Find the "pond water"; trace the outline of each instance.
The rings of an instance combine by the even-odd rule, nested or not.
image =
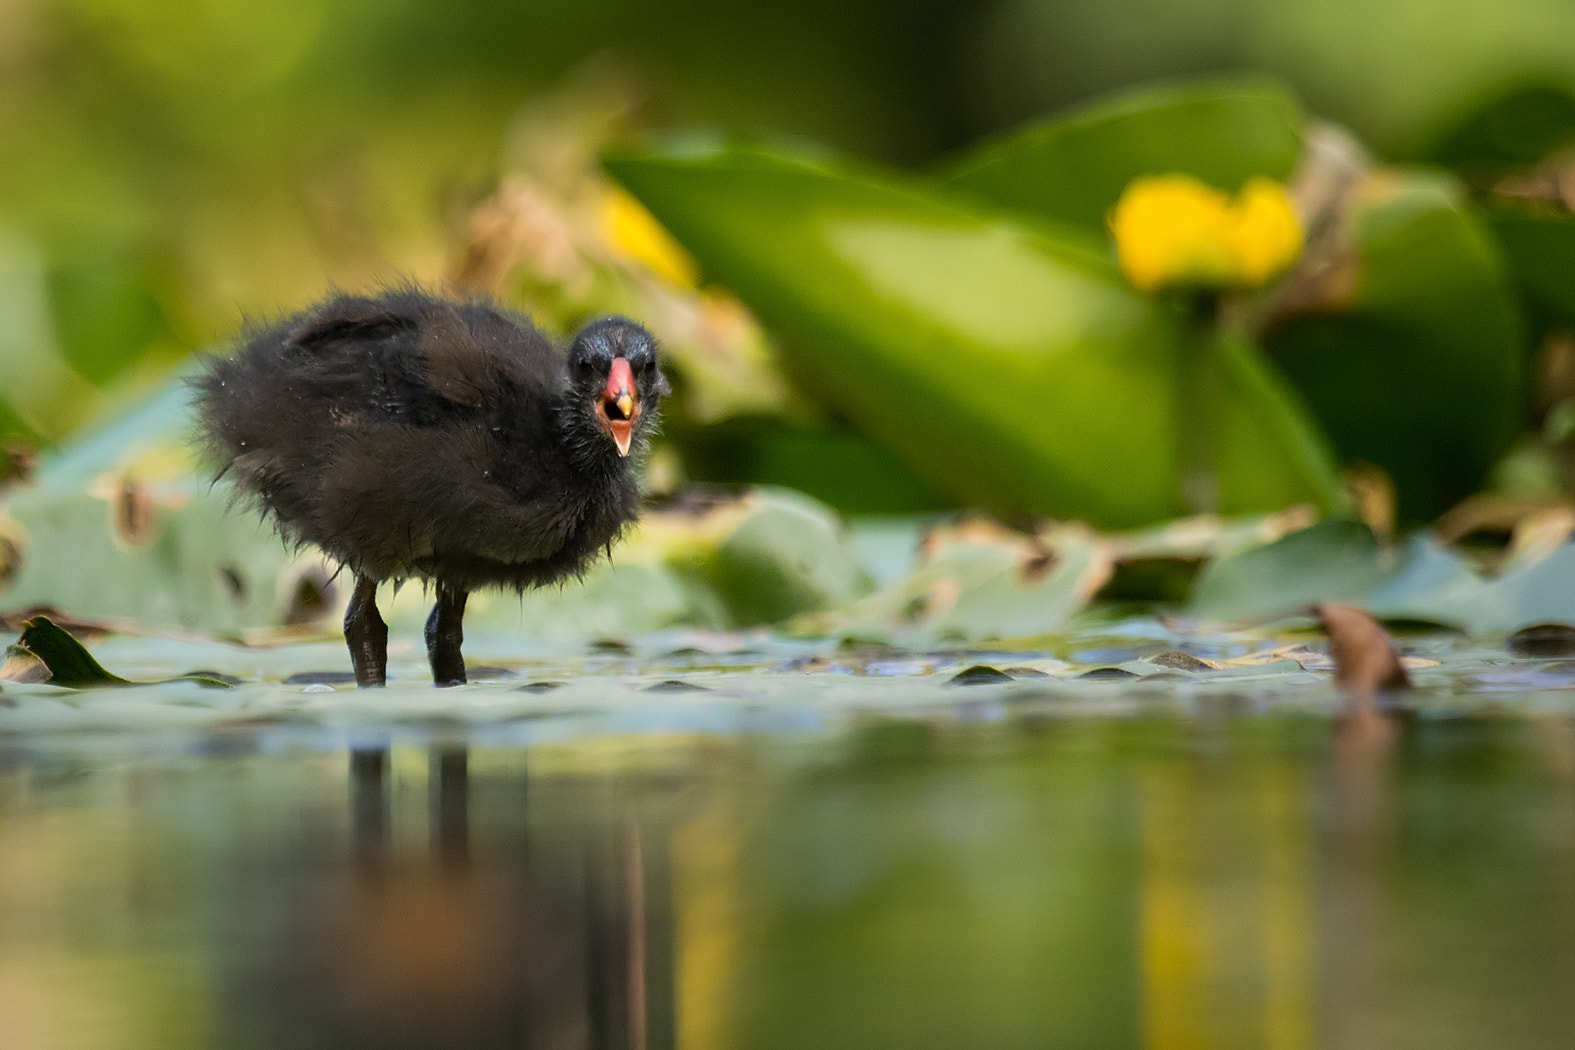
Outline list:
[[[1575,1044],[1575,696],[1566,663],[1502,660],[1472,664],[1473,687],[1424,673],[1416,717],[1363,733],[1342,722],[1326,676],[1272,669],[1241,684],[1166,672],[1128,680],[1028,676],[967,688],[939,684],[971,656],[867,659],[843,676],[813,653],[748,673],[689,655],[619,673],[628,653],[593,654],[562,689],[531,689],[501,677],[452,692],[406,685],[374,697],[297,679],[211,692],[187,684],[89,694],[7,685],[0,708],[0,1047],[31,1048],[678,1047],[687,1048],[1562,1047]]]

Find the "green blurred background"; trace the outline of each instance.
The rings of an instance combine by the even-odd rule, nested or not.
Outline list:
[[[1346,124],[1388,157],[1418,158],[1489,96],[1530,81],[1575,89],[1575,9],[1557,0],[1335,0],[1290,5],[1257,0],[804,3],[780,7],[715,3],[570,2],[430,4],[400,2],[10,0],[0,11],[0,213],[8,241],[7,267],[44,266],[67,356],[92,381],[130,366],[150,344],[165,356],[227,335],[241,310],[276,310],[318,293],[325,282],[354,283],[391,272],[438,276],[461,217],[497,180],[511,120],[530,99],[574,74],[638,77],[649,90],[657,125],[763,128],[812,137],[851,152],[903,164],[924,164],[993,131],[1110,89],[1158,77],[1237,69],[1265,70],[1287,81],[1312,111]],[[8,328],[15,329],[22,304],[7,303]],[[113,328],[123,341],[112,355],[103,334]]]

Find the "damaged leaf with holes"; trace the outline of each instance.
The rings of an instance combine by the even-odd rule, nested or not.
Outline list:
[[[0,590],[0,602],[8,613],[54,608],[84,619],[156,629],[198,630],[219,636],[244,636],[248,632],[318,619],[334,603],[332,568],[315,552],[292,553],[254,514],[232,511],[230,489],[203,480],[189,456],[184,386],[176,382],[123,415],[44,456],[31,480],[10,487],[0,513],[0,535],[15,553],[14,568]]]
[[[923,538],[919,563],[912,572],[842,609],[801,618],[792,624],[799,633],[843,635],[851,638],[913,646],[1040,637],[1062,630],[1110,578],[1113,562],[1109,546],[1088,530],[1074,526],[1061,527],[1030,538],[978,519],[934,530]]]
[[[186,393],[177,383],[124,416],[46,456],[30,483],[13,487],[0,507],[0,535],[15,553],[14,570],[0,591],[0,611],[16,614],[51,609],[105,625],[155,630],[187,630],[260,642],[292,628],[336,632],[345,597],[334,567],[314,551],[292,551],[248,509],[236,505],[229,485],[201,480],[185,451]],[[776,622],[799,613],[843,605],[869,590],[840,519],[830,508],[794,491],[760,488],[736,498],[653,510],[610,560],[599,562],[575,585],[528,593],[483,592],[474,596],[467,623],[472,630],[545,641],[629,636],[681,625],[720,629]],[[395,630],[420,630],[428,606],[422,587],[413,586],[392,597],[387,613]]]

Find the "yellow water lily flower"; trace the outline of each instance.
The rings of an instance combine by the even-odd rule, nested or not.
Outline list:
[[[1302,224],[1293,202],[1280,184],[1267,178],[1255,177],[1243,186],[1231,211],[1228,236],[1236,255],[1242,284],[1251,287],[1261,286],[1288,269],[1300,255],[1304,244]]]
[[[1299,255],[1303,245],[1302,222],[1282,185],[1267,178],[1249,179],[1233,202],[1228,195],[1184,174],[1135,178],[1120,197],[1109,219],[1121,268],[1133,286],[1145,292],[1176,286],[1207,288],[1256,287],[1281,274]]]
[[[612,187],[602,201],[600,223],[603,238],[614,255],[622,261],[640,265],[672,284],[692,291],[698,283],[698,267],[690,255],[635,197],[619,187]]]

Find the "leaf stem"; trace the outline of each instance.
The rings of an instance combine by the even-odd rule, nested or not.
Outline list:
[[[1177,407],[1179,482],[1182,505],[1192,514],[1216,513],[1220,505],[1220,491],[1216,426],[1220,408],[1222,378],[1218,351],[1220,294],[1212,290],[1192,290],[1183,293],[1186,316],[1183,332]]]

